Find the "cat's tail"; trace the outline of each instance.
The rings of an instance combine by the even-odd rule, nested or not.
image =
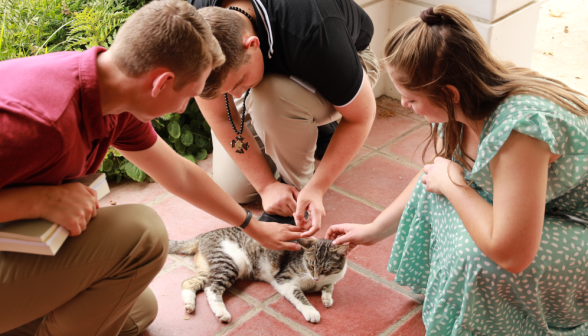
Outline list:
[[[177,254],[196,254],[198,250],[199,241],[198,237],[192,239],[184,241],[180,241],[170,240],[169,243],[169,248],[168,253]]]

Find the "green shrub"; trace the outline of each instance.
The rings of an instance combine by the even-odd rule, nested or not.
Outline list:
[[[194,99],[192,99],[183,114],[174,113],[165,115],[159,118],[152,120],[152,124],[158,134],[168,145],[185,158],[195,163],[206,158],[208,153],[212,151],[212,146],[210,128],[208,124],[203,117]],[[133,164],[127,160],[115,149],[111,147],[108,152],[105,159],[98,170],[106,173],[108,180],[116,179],[118,183],[123,178],[127,178],[142,182],[149,178],[146,174]]]
[[[31,56],[52,52],[70,50],[85,50],[95,46],[110,47],[118,29],[134,11],[150,0],[0,0],[1,15],[0,34],[0,61],[15,58]],[[196,102],[192,100],[183,114],[170,114],[153,120],[152,123],[157,133],[174,149],[181,155],[194,163],[205,158],[212,150],[210,128],[200,112]],[[129,178],[138,181],[143,181],[149,178],[146,174],[123,157],[114,148],[110,148],[99,170],[106,173],[109,179],[116,179],[118,183],[123,178]]]

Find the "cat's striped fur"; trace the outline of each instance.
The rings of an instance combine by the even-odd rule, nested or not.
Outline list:
[[[182,297],[187,313],[194,312],[196,293],[203,289],[212,310],[221,322],[229,322],[231,317],[222,300],[223,293],[238,279],[262,281],[269,283],[301,312],[307,321],[317,324],[320,320],[320,314],[309,302],[303,293],[305,291],[322,291],[322,301],[326,308],[333,304],[332,293],[334,284],[344,276],[346,269],[346,257],[348,246],[333,246],[331,240],[321,239],[299,239],[298,243],[303,247],[300,251],[273,251],[265,248],[237,228],[225,228],[205,233],[186,241],[169,241],[169,253],[195,254],[194,260],[197,274],[182,283]]]

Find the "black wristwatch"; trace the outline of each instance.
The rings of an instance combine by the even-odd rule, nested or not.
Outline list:
[[[252,214],[249,210],[245,209],[243,210],[245,210],[247,214],[246,218],[242,224],[238,227],[239,229],[244,230],[250,222],[252,218]]]

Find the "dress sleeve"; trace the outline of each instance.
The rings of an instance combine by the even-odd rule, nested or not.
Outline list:
[[[525,95],[520,95],[509,98],[499,106],[495,112],[485,121],[475,163],[472,170],[472,176],[475,183],[489,193],[493,193],[493,188],[489,165],[490,160],[496,155],[513,130],[540,140],[548,144],[551,152],[563,156],[549,166],[548,184],[546,202],[559,196],[578,185],[588,175],[588,118],[579,116],[544,98]]]

